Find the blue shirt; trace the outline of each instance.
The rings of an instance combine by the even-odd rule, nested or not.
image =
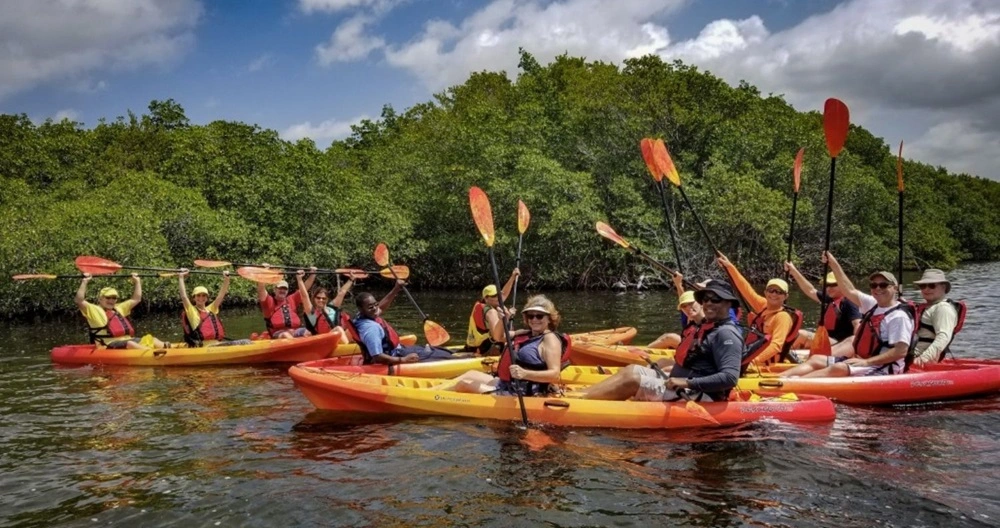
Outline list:
[[[367,350],[369,356],[374,357],[383,353],[387,353],[391,356],[396,356],[395,352],[401,349],[401,346],[393,350],[389,351],[383,350],[383,342],[386,337],[385,330],[374,320],[359,316],[354,319],[353,323],[358,333],[362,343]]]

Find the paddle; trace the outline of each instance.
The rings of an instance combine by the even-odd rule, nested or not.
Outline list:
[[[111,275],[120,270],[157,271],[162,272],[178,272],[180,269],[172,268],[146,267],[132,266],[125,266],[113,261],[99,257],[93,256],[78,256],[75,260],[75,265],[77,269],[84,273],[89,273],[92,275]],[[207,273],[200,270],[191,270],[192,273]]]
[[[86,277],[82,274],[66,275],[44,274],[19,274],[12,276],[12,280],[18,281],[29,280],[43,280],[66,279],[70,278],[75,279],[80,279]],[[102,278],[122,278],[127,279],[131,277],[131,275],[101,275]],[[136,276],[145,278],[150,277],[162,277],[166,274],[137,274]]]
[[[715,252],[720,253],[717,247],[688,198],[682,186],[678,171],[675,166],[663,141],[659,139],[652,144],[654,162],[661,173],[667,177],[674,186],[678,188],[685,203],[691,211],[701,232]]]
[[[683,269],[674,227],[667,203],[665,192],[665,185],[662,180],[664,174],[657,164],[653,153],[654,149],[653,145],[654,141],[649,138],[643,138],[640,143],[641,153],[648,170],[655,182],[659,192],[664,213],[667,222],[670,237],[678,270],[683,275]]]
[[[473,186],[469,191],[469,200],[472,217],[487,247],[498,297],[499,306],[504,307],[505,303],[493,247],[495,237],[492,212],[489,200],[484,191],[478,187]],[[514,364],[513,357],[513,343],[510,328],[510,320],[506,310],[501,310],[501,315],[503,319],[503,327],[507,346],[502,348],[500,364],[502,361],[502,354],[509,354],[510,364]],[[512,382],[519,404],[523,425],[528,427],[528,419],[520,383]]]
[[[237,274],[245,279],[266,284],[275,284],[283,280],[283,274],[271,269],[247,266],[237,268]]]
[[[398,277],[405,280],[409,277],[409,267],[402,265],[397,266],[393,266],[396,275],[393,275],[393,270],[386,268],[377,271],[364,270],[353,268],[318,269],[314,272],[318,274],[338,274],[347,275],[357,278],[364,278],[369,274],[378,273],[383,277],[389,279],[394,279]],[[197,266],[207,268],[214,268],[232,266],[264,267],[256,264],[240,263],[235,263],[228,261],[202,259],[198,259],[193,262]],[[309,271],[309,267],[278,265],[267,265],[266,269],[295,270],[301,269]]]
[[[523,201],[518,200],[518,243],[516,256],[515,267],[519,269],[521,260],[522,244],[524,234],[529,227],[530,219],[530,213]],[[512,306],[516,307],[516,298],[519,275],[515,279],[512,295]]]
[[[402,288],[404,292],[419,314],[423,322],[423,327],[426,340],[432,346],[440,346],[450,340],[450,336],[446,330],[439,324],[430,320],[428,316],[422,311],[404,284]],[[383,243],[379,243],[374,250],[374,258],[378,266],[387,267],[395,279],[399,279],[403,278],[396,275],[395,267],[391,265],[387,246]]]
[[[904,221],[903,217],[904,203],[903,161],[902,156],[903,142],[901,140],[897,160],[897,175],[898,197],[898,254],[897,267],[898,275],[897,280],[902,281],[903,273],[904,239]],[[902,287],[900,286],[897,292],[897,297],[902,299]]]
[[[656,268],[664,272],[673,276],[676,272],[664,264],[654,259],[640,248],[634,245],[617,234],[608,224],[598,221],[595,225],[598,234],[611,241],[630,251],[644,259]],[[685,279],[682,280],[685,287],[695,290],[700,289],[698,286]]]
[[[846,105],[837,99],[831,98],[826,100],[824,109],[823,124],[827,148],[831,158],[829,187],[824,245],[824,253],[829,251],[831,238],[835,175],[836,160],[843,147],[849,128],[849,111]],[[823,324],[823,320],[828,304],[828,297],[826,297],[826,278],[828,271],[828,264],[824,259],[822,275],[822,291],[824,295],[821,305],[819,324],[810,347],[810,355],[831,355],[831,348],[828,331]]]
[[[804,147],[797,152],[793,166],[793,203],[791,212],[790,229],[788,240],[788,245],[786,261],[790,263],[791,259],[793,246],[794,229],[798,196],[799,196],[801,171],[804,152]],[[785,281],[789,282],[790,274],[787,270],[785,273]]]

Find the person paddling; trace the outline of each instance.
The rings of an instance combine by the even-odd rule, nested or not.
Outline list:
[[[948,296],[951,290],[951,284],[941,269],[926,269],[920,280],[914,282],[919,288],[925,302],[916,306],[916,319],[919,323],[912,355],[912,364],[921,367],[927,364],[942,361],[949,350],[950,344],[964,323],[966,308],[964,303],[951,300]]]
[[[273,294],[268,293],[263,282],[257,282],[258,301],[271,339],[277,339],[310,336],[310,332],[305,328],[301,327],[301,320],[298,314],[298,309],[302,302],[302,296],[312,285],[315,279],[315,267],[311,267],[309,276],[303,283],[305,290],[301,288],[289,296],[289,286],[287,281],[282,280],[275,284]],[[303,269],[296,272],[297,277],[301,277],[306,273]],[[265,263],[264,267],[268,267]]]
[[[191,347],[250,344],[251,340],[226,340],[224,328],[218,315],[222,303],[229,290],[230,282],[230,276],[229,271],[223,271],[223,282],[218,294],[212,302],[208,304],[209,292],[205,286],[198,285],[192,290],[193,304],[187,293],[185,280],[189,273],[188,268],[181,268],[178,277],[179,292],[183,307],[181,319],[185,342]]]
[[[133,309],[142,300],[141,278],[135,273],[131,273],[130,280],[134,286],[131,298],[120,303],[117,302],[119,297],[118,291],[112,287],[104,287],[99,292],[96,306],[85,300],[88,283],[92,278],[91,274],[85,272],[80,286],[75,296],[74,301],[83,316],[87,321],[90,343],[99,344],[111,349],[143,349],[150,348],[141,343],[141,339],[135,337],[134,326],[128,317]],[[152,337],[152,347],[163,348],[170,345],[166,342]]]
[[[858,306],[845,297],[832,272],[828,273],[825,283],[825,292],[819,292],[799,271],[793,263],[785,262],[784,268],[793,278],[803,293],[812,300],[819,303],[826,303],[827,307],[820,325],[826,328],[831,345],[832,357],[849,357],[852,353],[853,339],[861,320],[861,313]],[[813,341],[814,333],[800,328],[794,348],[805,348]]]
[[[680,323],[682,330],[686,329],[693,323],[700,323],[703,317],[700,306],[695,302],[694,291],[684,291],[684,276],[678,272],[674,272],[672,279],[676,291],[680,292],[677,309],[680,314]],[[667,349],[675,348],[682,340],[682,334],[669,332],[663,334],[649,344],[648,348]],[[731,320],[735,323],[740,324],[736,308],[731,308],[729,312]],[[707,281],[694,285],[699,288],[704,287]]]
[[[348,279],[338,290],[336,297],[328,304],[329,297],[328,290],[324,287],[319,287],[310,295],[302,297],[304,314],[304,326],[314,335],[329,333],[335,330],[341,330],[341,343],[349,343],[347,333],[341,326],[343,301],[353,285],[353,279]],[[305,287],[304,282],[299,288]]]
[[[382,313],[388,309],[406,282],[399,278],[390,292],[379,301],[370,293],[364,292],[357,295],[356,300],[358,314],[350,323],[350,328],[347,329],[362,351],[364,364],[380,363],[390,365],[447,359],[454,357],[451,351],[440,347],[422,346],[401,346],[397,331],[382,317]]]
[[[469,320],[467,337],[464,350],[472,352],[477,352],[482,355],[487,355],[498,352],[497,343],[492,337],[491,330],[501,318],[498,293],[496,286],[491,284],[483,288],[480,299],[474,304]],[[510,299],[510,294],[516,279],[520,274],[519,268],[515,268],[502,290],[504,300]],[[509,308],[508,315],[513,313]]]

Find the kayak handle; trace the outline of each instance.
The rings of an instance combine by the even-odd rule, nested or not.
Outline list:
[[[758,386],[761,388],[770,388],[779,389],[783,386],[783,382],[778,379],[763,379],[758,382]]]
[[[568,402],[561,400],[547,400],[542,404],[546,407],[555,408],[569,408],[570,404]]]
[[[160,350],[155,350],[152,355],[156,358],[159,358],[165,355],[166,355],[167,351],[162,349]]]

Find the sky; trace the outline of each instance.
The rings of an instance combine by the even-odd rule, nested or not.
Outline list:
[[[228,0],[4,0],[0,2],[0,113],[26,114],[35,121],[67,118],[93,127],[99,119],[146,112],[149,101],[172,98],[183,106],[192,123],[203,124],[219,119],[252,123],[278,131],[284,139],[313,138],[321,148],[350,134],[350,125],[364,118],[377,118],[386,103],[401,111],[466,78],[472,71],[502,70],[516,77],[519,46],[544,63],[562,53],[615,63],[649,53],[694,64],[734,84],[744,79],[767,93],[780,94],[798,110],[821,110],[826,97],[838,97],[850,107],[852,120],[893,145],[905,140],[904,157],[1000,181],[1000,0]]]

